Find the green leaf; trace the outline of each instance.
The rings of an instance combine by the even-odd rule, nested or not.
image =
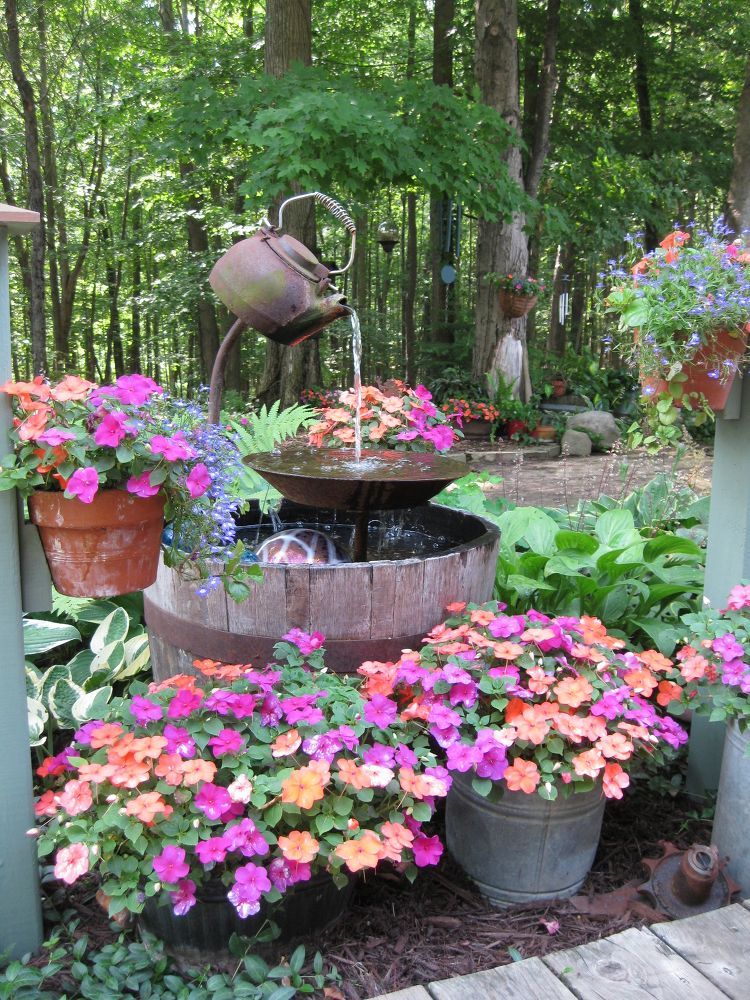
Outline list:
[[[483,797],[487,797],[490,793],[494,784],[490,779],[474,777],[472,780],[472,788],[477,794]]]
[[[41,745],[45,740],[46,735],[45,730],[48,718],[48,712],[44,705],[38,700],[27,696],[27,706],[30,746],[36,746]]]
[[[597,520],[595,530],[596,535],[602,543],[610,548],[623,548],[640,541],[640,537],[635,528],[633,516],[629,510],[621,509],[615,509],[604,512]]]
[[[106,714],[107,707],[114,689],[109,685],[96,690],[83,693],[72,706],[72,716],[79,724],[90,720],[104,718]]]
[[[77,728],[77,721],[73,713],[73,707],[76,702],[84,694],[83,689],[64,678],[60,678],[50,691],[49,700],[49,708],[59,725],[63,728],[70,729]]]
[[[96,630],[90,641],[90,648],[95,654],[99,654],[105,647],[117,642],[124,641],[128,633],[130,623],[127,614],[124,609],[118,606],[104,619]]]
[[[125,662],[125,652],[124,643],[118,640],[107,645],[98,651],[91,664],[91,670],[92,674],[97,671],[106,670],[110,679],[115,679]]]
[[[34,619],[24,619],[23,624],[24,648],[26,657],[32,657],[46,653],[59,646],[74,641],[81,641],[80,632],[73,626],[56,622]]]

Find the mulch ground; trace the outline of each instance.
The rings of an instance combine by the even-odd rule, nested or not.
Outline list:
[[[413,885],[387,870],[360,882],[343,921],[324,935],[307,943],[309,959],[319,949],[328,965],[335,964],[342,978],[340,989],[346,1000],[361,1000],[414,985],[488,969],[514,961],[584,944],[630,927],[645,925],[653,915],[645,907],[611,913],[599,911],[609,892],[646,880],[641,858],[661,856],[660,840],[672,841],[682,848],[710,841],[710,825],[687,799],[662,795],[642,783],[620,802],[608,803],[598,853],[591,873],[576,901],[496,910],[489,906],[447,853],[436,868],[423,870]],[[55,910],[71,909],[80,922],[75,934],[87,933],[91,949],[112,942],[119,932],[95,902],[96,884],[81,882],[68,891],[56,890]],[[60,990],[70,986],[64,975],[60,977]]]

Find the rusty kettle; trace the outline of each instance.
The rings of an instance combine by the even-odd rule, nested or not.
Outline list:
[[[349,312],[345,298],[333,285],[331,276],[345,272],[353,262],[356,238],[356,225],[341,205],[331,198],[317,191],[291,197],[280,206],[277,228],[265,220],[255,235],[232,246],[216,263],[209,277],[210,284],[220,299],[239,320],[273,340],[286,346],[297,344]],[[352,237],[350,259],[344,268],[330,272],[302,242],[281,232],[284,208],[292,202],[309,197],[315,198],[345,225]]]

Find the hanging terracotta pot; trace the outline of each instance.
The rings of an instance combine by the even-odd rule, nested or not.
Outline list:
[[[538,296],[524,296],[515,294],[504,290],[499,290],[499,296],[501,308],[504,314],[508,318],[519,318],[528,314],[538,301]]]
[[[100,490],[90,503],[85,504],[76,498],[68,499],[60,492],[37,491],[28,499],[31,521],[37,526],[55,587],[62,594],[77,597],[108,597],[145,589],[156,580],[163,523],[164,497],[141,498],[117,489]]]
[[[725,407],[736,373],[737,363],[744,353],[747,342],[747,333],[735,337],[729,330],[718,330],[714,339],[700,348],[691,361],[683,366],[683,373],[688,377],[684,385],[684,393],[700,393],[714,412],[721,412]],[[728,375],[722,378],[711,378],[710,372],[722,372],[727,370],[724,366],[725,361],[731,362]]]

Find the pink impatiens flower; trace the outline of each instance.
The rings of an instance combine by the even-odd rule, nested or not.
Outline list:
[[[167,437],[163,435],[156,435],[151,438],[149,442],[150,447],[153,454],[161,454],[167,461],[172,462],[179,460],[186,460],[194,457],[194,452],[186,440],[182,431],[178,431],[171,437]]]
[[[205,464],[199,462],[187,476],[186,483],[191,498],[196,499],[203,495],[211,485],[212,479]]]
[[[177,885],[177,890],[173,891],[169,893],[173,906],[173,912],[178,916],[183,916],[195,905],[196,901],[196,894],[195,896],[196,885],[194,881],[190,879],[181,879]]]
[[[68,884],[72,884],[89,870],[89,854],[88,847],[82,843],[75,843],[58,851],[54,868],[54,873],[57,878]]]
[[[187,854],[184,849],[175,845],[167,845],[161,853],[152,859],[152,867],[162,881],[171,884],[177,884],[189,874],[190,868],[185,859]]]
[[[139,476],[131,476],[126,483],[126,490],[130,493],[145,498],[154,496],[160,491],[160,486],[150,484],[150,471],[145,471]]]
[[[442,855],[443,851],[443,846],[438,836],[429,837],[422,835],[415,839],[412,845],[413,854],[416,867],[425,867],[436,864]]]
[[[94,436],[94,440],[97,445],[102,446],[117,447],[121,442],[127,433],[126,423],[128,418],[126,414],[120,411],[116,411],[106,414],[96,429]]]
[[[97,470],[92,467],[84,467],[76,470],[68,480],[65,492],[68,496],[76,497],[83,503],[91,503],[99,487],[99,480]]]
[[[227,789],[206,781],[194,799],[194,805],[204,813],[210,820],[218,820],[224,811],[233,805]]]

